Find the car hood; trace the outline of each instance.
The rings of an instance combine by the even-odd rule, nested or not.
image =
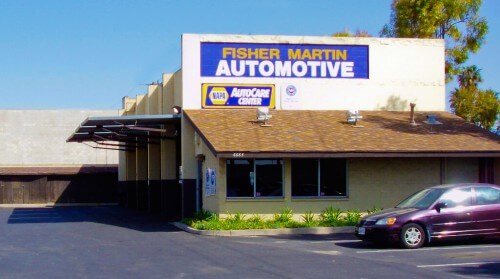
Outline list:
[[[415,208],[389,208],[391,209],[386,209],[366,216],[362,219],[369,220],[376,220],[384,218],[392,217],[396,217],[419,211],[422,209]]]

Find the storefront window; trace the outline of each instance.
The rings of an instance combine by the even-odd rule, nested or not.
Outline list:
[[[292,159],[292,196],[297,197],[347,197],[347,168],[345,159]]]
[[[283,159],[229,159],[227,162],[227,197],[283,197]]]

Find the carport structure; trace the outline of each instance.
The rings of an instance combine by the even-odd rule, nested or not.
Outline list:
[[[129,115],[105,117],[90,117],[84,120],[75,131],[66,141],[83,143],[93,148],[104,149],[110,149],[120,151],[120,161],[125,163],[119,173],[119,195],[120,203],[127,206],[163,215],[169,219],[175,220],[181,218],[181,202],[182,192],[179,182],[180,128],[181,115],[175,114],[160,114],[156,115]]]
[[[178,130],[181,116],[176,114],[168,114],[164,115],[137,115],[104,117],[90,117],[83,121],[81,124],[67,140],[67,142],[73,142],[86,143],[91,142],[95,144],[94,148],[114,148],[120,150],[133,150],[136,148],[145,148],[149,144],[160,144],[160,140],[175,140],[178,134]]]

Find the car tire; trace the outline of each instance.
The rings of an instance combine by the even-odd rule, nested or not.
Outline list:
[[[400,238],[400,242],[403,247],[410,249],[415,249],[421,247],[425,242],[426,237],[424,229],[419,225],[414,223],[411,223],[404,225],[401,231]]]

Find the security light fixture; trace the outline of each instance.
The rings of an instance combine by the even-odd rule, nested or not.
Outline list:
[[[354,127],[363,127],[359,125],[358,126],[358,121],[363,118],[360,114],[359,110],[351,109],[352,110],[348,110],[346,116],[347,123],[352,124],[353,124]]]
[[[173,106],[172,109],[174,114],[181,114],[182,110],[183,109],[179,106]]]
[[[269,108],[267,107],[258,107],[257,110],[257,122],[262,123],[261,126],[264,127],[268,127],[273,125],[268,124],[268,120],[273,117],[269,113]]]

